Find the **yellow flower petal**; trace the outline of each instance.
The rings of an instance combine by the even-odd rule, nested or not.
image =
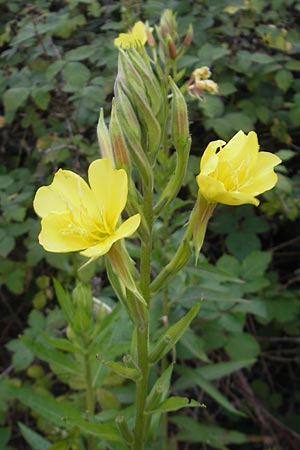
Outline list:
[[[72,211],[74,215],[79,216],[85,213],[93,217],[97,217],[98,213],[96,204],[92,193],[86,182],[78,175],[70,171],[60,169],[55,175],[52,183],[48,186],[43,187],[38,190],[35,197],[33,205],[36,212],[41,218],[52,212],[61,212]]]
[[[133,35],[134,39],[143,45],[147,42],[146,27],[146,25],[141,21],[139,21],[135,23],[131,31],[132,35]]]
[[[111,248],[114,243],[123,238],[129,237],[136,231],[140,224],[140,215],[136,214],[128,219],[118,228],[114,234],[106,238],[100,243],[94,246],[89,248],[81,253],[83,255],[90,258],[97,258],[107,253]]]
[[[247,181],[242,187],[241,190],[246,193],[251,192],[255,196],[266,191],[272,189],[276,185],[278,178],[277,174],[273,171],[273,167],[281,163],[281,160],[275,155],[271,153],[267,152],[260,152],[258,155],[257,162],[255,168],[253,172],[254,176]]]
[[[81,252],[80,251],[81,255],[91,258],[95,259],[108,253],[114,243],[118,241],[120,239],[115,235],[113,235],[106,238],[106,239],[99,243]]]
[[[233,192],[226,192],[218,194],[215,198],[216,202],[218,203],[222,203],[228,205],[236,206],[246,204],[253,204],[254,206],[258,206],[259,204],[259,200],[258,200],[252,195],[236,191],[231,191]]]
[[[134,25],[132,29],[127,33],[120,33],[118,37],[114,39],[114,45],[121,48],[126,49],[130,48],[131,46],[136,47],[143,45],[147,42],[146,26],[143,22],[139,21],[134,24]]]
[[[135,214],[137,215],[132,216],[122,223],[115,233],[118,237],[118,239],[120,239],[128,237],[132,235],[138,228],[140,224],[141,219],[140,214]]]
[[[218,160],[216,157],[216,151],[222,147],[226,142],[222,140],[217,140],[209,143],[201,159],[200,164],[200,170],[205,172],[205,174],[208,174],[215,170]]]
[[[230,161],[233,166],[237,169],[242,164],[247,165],[249,170],[255,164],[259,149],[258,139],[256,133],[252,131],[247,135],[244,134],[243,131],[239,131],[222,149],[219,154],[220,161]]]
[[[126,204],[128,192],[128,184],[126,171],[122,169],[117,170],[113,169],[111,161],[107,159],[98,159],[91,163],[88,174],[90,185],[95,197],[97,199],[104,223],[107,229],[114,230],[121,213],[123,210]]]
[[[226,192],[224,185],[222,182],[214,178],[204,175],[203,176],[201,172],[197,177],[197,181],[200,191],[201,194],[206,198],[208,202],[213,203],[218,202],[214,199],[221,194]]]
[[[71,212],[59,213],[53,212],[48,214],[41,221],[42,229],[39,235],[39,241],[46,251],[63,253],[66,252],[79,251],[95,244],[95,240],[88,233],[88,231],[73,223]]]

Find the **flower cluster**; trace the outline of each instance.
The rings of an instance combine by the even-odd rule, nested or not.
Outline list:
[[[211,75],[210,69],[206,66],[202,66],[202,67],[195,69],[192,74],[188,82],[188,91],[191,96],[203,99],[204,94],[205,90],[211,94],[214,94],[218,92],[218,85],[214,81],[210,79]]]

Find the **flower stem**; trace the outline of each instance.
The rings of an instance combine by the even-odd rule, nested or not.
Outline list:
[[[84,357],[85,376],[86,388],[86,409],[88,413],[91,417],[94,415],[95,409],[95,402],[94,398],[95,396],[92,383],[92,374],[91,370],[90,357],[87,353]],[[87,438],[87,449],[90,450],[94,450],[95,448],[95,439],[92,435]]]
[[[147,394],[149,367],[148,361],[149,333],[149,324],[148,311],[150,300],[150,285],[151,263],[152,241],[153,211],[153,195],[152,186],[144,186],[144,215],[149,231],[149,237],[146,242],[142,242],[140,272],[140,287],[142,294],[148,305],[148,308],[143,306],[144,312],[142,321],[137,327],[137,361],[141,374],[141,379],[136,382],[136,414],[133,450],[143,450],[146,434],[146,427],[145,407]]]

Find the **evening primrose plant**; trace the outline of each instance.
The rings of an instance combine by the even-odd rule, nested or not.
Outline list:
[[[93,161],[88,170],[88,183],[79,175],[61,168],[49,186],[40,187],[34,199],[34,209],[41,218],[40,244],[49,252],[80,252],[88,262],[103,257],[109,282],[127,315],[132,337],[130,351],[125,354],[122,362],[111,361],[101,356],[103,352],[99,341],[97,364],[105,367],[134,385],[135,399],[132,406],[116,411],[112,410],[105,423],[96,421],[95,393],[92,382],[86,382],[87,397],[86,410],[89,420],[85,425],[78,419],[77,424],[87,435],[84,448],[91,450],[108,448],[138,450],[169,447],[166,413],[185,408],[204,406],[197,401],[169,395],[172,372],[175,359],[170,364],[168,356],[198,313],[200,302],[174,323],[168,324],[170,301],[168,297],[168,283],[180,272],[190,259],[193,247],[197,263],[210,217],[218,204],[237,205],[248,203],[258,206],[257,196],[273,187],[278,179],[273,168],[280,163],[279,158],[268,152],[260,152],[257,135],[253,130],[246,136],[241,130],[227,143],[217,139],[208,145],[199,164],[200,172],[195,181],[199,189],[194,205],[186,215],[184,232],[176,252],[165,260],[159,272],[154,257],[159,234],[169,239],[170,208],[174,203],[183,184],[191,146],[187,105],[182,91],[191,91],[192,95],[202,97],[207,93],[216,93],[218,85],[210,79],[211,73],[208,67],[198,68],[185,85],[177,86],[186,73],[177,71],[177,62],[186,50],[192,38],[192,28],[188,29],[182,40],[178,34],[176,16],[168,9],[163,15],[155,35],[149,27],[138,21],[128,33],[122,33],[115,40],[119,55],[111,114],[108,127],[101,110],[97,131],[102,158]],[[77,345],[69,312],[80,306],[82,320],[77,327],[85,338],[85,360],[88,380],[92,380],[96,359],[94,342],[108,319],[101,324],[101,318],[110,316],[114,312],[103,303],[100,325],[92,320],[93,299],[89,290],[77,288],[75,306],[56,281],[56,291],[62,308],[69,317],[69,337]],[[162,291],[166,293],[162,307],[166,326],[157,338],[150,328],[151,305],[160,299]],[[134,241],[134,256],[130,253],[127,238]],[[156,430],[161,421],[161,433]]]

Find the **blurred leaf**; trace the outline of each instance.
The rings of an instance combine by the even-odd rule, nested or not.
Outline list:
[[[180,389],[180,390],[192,387],[196,384],[198,386],[224,408],[232,413],[239,415],[244,415],[243,413],[237,410],[217,388],[200,373],[192,369],[181,366],[178,370],[181,376],[174,384],[174,389]]]
[[[4,92],[3,97],[4,106],[6,113],[11,113],[16,111],[19,107],[23,106],[27,99],[30,93],[30,88],[28,87],[13,87],[15,88],[11,88]]]
[[[292,73],[288,70],[282,69],[276,73],[275,78],[276,83],[279,88],[284,91],[287,91],[291,85],[293,81],[293,77]]]
[[[49,441],[45,439],[39,434],[29,428],[24,424],[18,421],[18,425],[22,434],[22,435],[32,450],[47,450],[52,445]]]
[[[199,49],[198,54],[200,65],[206,65],[210,66],[214,61],[219,59],[229,54],[230,52],[227,48],[223,48],[218,46],[214,46],[210,43],[206,43]]]
[[[183,428],[183,431],[181,431],[176,435],[176,439],[182,442],[193,442],[198,443],[202,442],[215,448],[223,450],[229,449],[225,446],[228,444],[242,444],[248,442],[247,435],[238,431],[226,429],[205,423],[201,423],[197,422],[190,417],[171,417],[171,422],[176,424],[180,429]]]
[[[64,76],[67,84],[63,87],[65,92],[75,92],[82,88],[90,78],[90,72],[88,68],[83,64],[79,62],[68,62],[64,68]]]
[[[260,352],[260,347],[256,339],[251,335],[247,333],[236,333],[229,337],[226,346],[225,344],[225,349],[228,355],[234,360],[240,360],[244,358],[252,359],[257,358]]]

